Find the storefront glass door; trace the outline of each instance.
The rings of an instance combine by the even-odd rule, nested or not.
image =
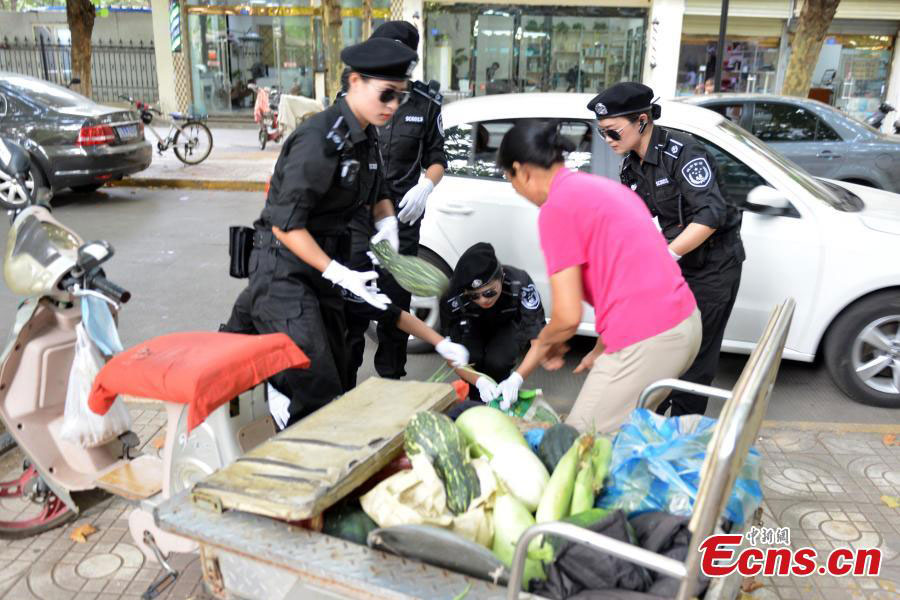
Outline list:
[[[518,86],[514,71],[515,64],[513,55],[515,26],[515,16],[509,13],[492,10],[488,10],[479,14],[475,22],[475,95],[506,93],[516,91]]]

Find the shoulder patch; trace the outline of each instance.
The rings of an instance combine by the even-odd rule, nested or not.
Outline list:
[[[681,171],[686,181],[693,187],[701,189],[707,187],[712,178],[712,171],[705,157],[699,157],[691,160],[685,164]]]
[[[436,120],[436,124],[438,131],[438,132],[443,139],[444,135],[444,130],[442,118],[442,114],[439,113]]]
[[[521,289],[520,296],[523,307],[529,310],[535,310],[540,306],[541,302],[540,296],[534,284],[529,284]]]

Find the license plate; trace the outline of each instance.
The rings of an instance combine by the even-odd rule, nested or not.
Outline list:
[[[136,125],[130,125],[126,126],[121,126],[117,128],[118,132],[119,138],[123,140],[129,139],[137,137],[138,130]]]

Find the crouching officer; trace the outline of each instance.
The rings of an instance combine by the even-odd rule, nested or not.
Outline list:
[[[285,142],[276,163],[264,209],[254,224],[254,246],[249,259],[249,286],[239,296],[224,331],[247,331],[247,316],[258,334],[285,332],[311,359],[310,369],[287,370],[271,378],[270,383],[291,400],[289,424],[318,409],[348,389],[346,327],[342,289],[382,310],[390,303],[375,285],[376,272],[357,272],[346,267],[350,254],[349,223],[356,210],[367,210],[377,224],[394,218],[393,204],[383,195],[376,127],[386,124],[406,96],[407,80],[417,60],[415,51],[388,39],[374,39],[344,49],[340,57],[350,68],[348,95],[300,125]]]
[[[620,173],[621,181],[639,194],[658,221],[674,259],[679,261],[683,275],[696,299],[702,318],[702,342],[697,358],[681,379],[709,386],[716,373],[725,327],[732,310],[738,289],[745,254],[740,235],[741,211],[724,199],[723,184],[715,159],[689,134],[668,130],[653,123],[660,115],[660,106],[653,103],[652,89],[639,83],[627,82],[611,86],[592,99],[587,106],[598,118],[598,130],[614,152],[625,156]],[[671,402],[673,416],[705,412],[708,398],[675,390],[658,409],[662,414]]]
[[[383,159],[386,196],[393,201],[398,222],[399,253],[407,255],[416,255],[418,251],[420,220],[425,211],[428,196],[443,177],[447,162],[443,147],[443,132],[441,118],[441,97],[437,82],[428,85],[420,81],[414,81],[407,102],[400,106],[388,123],[379,128],[379,141]],[[394,315],[376,316],[378,345],[374,357],[375,372],[385,378],[402,378],[405,374],[408,335],[397,327]],[[367,308],[357,303],[348,303],[349,340],[351,349],[350,368],[352,379],[362,363],[365,344],[365,333],[373,316]],[[353,223],[353,257],[350,262],[357,268],[370,269],[366,255],[371,231],[371,216],[361,212]],[[419,43],[419,33],[415,26],[405,21],[389,21],[376,28],[371,37],[391,39],[415,50]],[[387,273],[381,273],[380,288],[401,310],[410,310],[411,295],[403,289]]]
[[[544,309],[538,292],[528,273],[512,266],[500,264],[491,244],[481,242],[467,249],[460,258],[452,276],[447,295],[441,301],[441,324],[450,339],[465,346],[475,370],[500,383],[495,384],[468,371],[458,370],[459,376],[474,385],[469,399],[488,402],[501,397],[501,407],[506,409],[517,400],[523,377],[513,369],[545,325]]]

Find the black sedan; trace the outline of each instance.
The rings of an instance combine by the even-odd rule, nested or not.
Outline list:
[[[32,77],[0,71],[0,134],[21,144],[31,155],[33,176],[37,187],[48,187],[54,191],[69,187],[77,192],[92,192],[108,181],[138,172],[148,167],[152,159],[151,145],[144,138],[143,125],[137,112],[104,106],[66,88]]]

